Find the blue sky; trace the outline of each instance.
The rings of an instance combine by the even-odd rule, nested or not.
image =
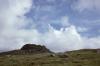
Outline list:
[[[54,21],[58,22],[57,21],[59,22],[59,18],[60,19],[64,16],[66,16],[69,20],[70,24],[72,24],[76,26],[77,27],[83,28],[87,28],[88,30],[83,33],[80,34],[84,34],[84,37],[86,33],[86,37],[88,33],[89,35],[87,36],[92,37],[94,37],[99,35],[100,34],[99,29],[100,23],[97,22],[99,22],[100,16],[100,14],[98,10],[96,9],[95,8],[95,4],[92,5],[94,5],[93,8],[89,9],[91,10],[87,9],[82,9],[84,10],[80,12],[78,9],[74,9],[78,7],[78,5],[75,5],[79,2],[76,0],[50,0],[52,1],[46,0],[33,0],[33,1],[32,5],[33,3],[31,10],[25,15],[29,18],[31,18],[34,22],[38,22],[35,24],[37,24],[36,28],[40,31],[42,30],[40,29],[45,30],[48,28],[46,27],[42,27],[48,24],[49,22],[52,26],[53,25],[54,28],[59,29],[62,27],[64,27],[59,23],[54,23],[56,22]],[[84,5],[83,7],[85,7]],[[96,21],[97,23],[95,23]]]
[[[98,0],[0,0],[0,32],[1,30],[0,37],[0,50],[3,51],[9,50],[18,49],[23,45],[27,43],[39,44],[44,45],[51,50],[55,52],[61,52],[65,51],[81,49],[88,48],[100,48],[100,28],[99,30],[100,22],[100,1]]]

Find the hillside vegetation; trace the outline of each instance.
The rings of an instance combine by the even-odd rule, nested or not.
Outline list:
[[[25,54],[19,54],[21,53],[17,54],[10,54],[11,52],[7,54],[4,53],[3,55],[1,52],[0,57],[0,66],[100,66],[100,55],[99,51],[100,51],[99,49],[92,49],[90,50],[86,49],[84,50],[79,50],[73,51],[62,53],[54,53],[50,52],[36,53],[30,53],[32,54],[28,53],[30,54],[26,53],[28,54],[23,53]]]

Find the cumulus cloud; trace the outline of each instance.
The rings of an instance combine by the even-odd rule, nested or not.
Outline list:
[[[47,41],[45,41],[48,47],[52,48],[50,49],[56,52],[63,51],[73,50],[82,48],[83,47],[81,41],[82,43],[82,40],[80,36],[76,31],[75,26],[70,26],[70,27],[64,29],[64,28],[59,29],[61,30],[57,30],[52,27],[51,26],[49,32],[45,34],[45,40]],[[51,46],[51,44],[52,44],[52,45]]]
[[[60,52],[72,50],[76,50],[84,48],[99,48],[100,46],[99,42],[100,38],[100,37],[94,38],[90,38],[81,36],[78,32],[76,26],[70,24],[69,22],[69,18],[67,16],[63,16],[58,20],[60,21],[54,21],[62,25],[64,26],[59,30],[55,29],[54,27],[50,25],[51,23],[52,22],[47,23],[43,23],[48,27],[48,31],[44,32],[46,33],[41,33],[37,30],[39,29],[34,28],[34,26],[36,23],[37,22],[32,22],[34,21],[30,19],[25,16],[25,14],[29,12],[31,10],[32,6],[32,0],[0,0],[0,32],[1,30],[0,35],[0,50],[5,51],[21,48],[20,47],[23,45],[27,43],[32,43],[45,45],[46,47],[55,52]],[[32,27],[33,28],[29,29],[24,28],[30,26],[30,25],[30,23]],[[41,20],[45,21],[46,20],[45,17]],[[85,29],[78,29],[83,31]],[[38,27],[40,27],[39,25]]]
[[[17,36],[20,36],[20,32],[21,34],[20,30],[17,30],[23,26],[27,25],[27,22],[31,20],[25,19],[27,18],[23,15],[26,13],[30,10],[32,3],[31,5],[31,0],[19,0],[21,1],[17,0],[12,1],[14,0],[0,0],[0,4],[1,2],[0,6],[3,6],[1,7],[0,8],[0,27],[1,25],[0,29],[1,33],[0,34],[0,48],[11,49],[13,48],[13,50],[16,46],[18,49],[19,45],[20,41],[19,43],[20,38]],[[23,34],[24,34],[24,33],[22,30]]]
[[[66,28],[62,28],[59,30],[57,30],[50,26],[49,32],[47,32],[44,36],[45,40],[44,38],[47,47],[51,49],[52,51],[59,52],[68,51],[82,49],[93,49],[100,48],[100,40],[99,42],[100,38],[100,37],[89,38],[87,37],[81,36],[78,32],[75,26],[74,25],[70,25],[72,26]]]

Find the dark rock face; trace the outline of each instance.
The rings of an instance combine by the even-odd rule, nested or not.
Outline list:
[[[44,48],[46,49],[44,46],[32,44],[28,44],[24,45],[21,49],[22,50],[40,50]]]
[[[30,54],[43,53],[51,53],[51,51],[44,46],[32,44],[28,44],[24,45],[21,49],[17,50],[16,50],[5,52],[0,53],[0,55],[21,55]]]
[[[39,52],[41,53],[44,52],[52,52],[44,46],[32,44],[27,44],[25,45],[20,49],[23,50],[31,52],[37,52],[35,53]]]

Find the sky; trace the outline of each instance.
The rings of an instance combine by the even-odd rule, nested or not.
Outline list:
[[[74,50],[83,49],[93,49],[100,48],[100,8],[100,0],[0,0],[0,51],[7,51],[16,49],[20,49],[23,45],[28,43],[44,45],[52,51],[57,52],[61,52]]]

